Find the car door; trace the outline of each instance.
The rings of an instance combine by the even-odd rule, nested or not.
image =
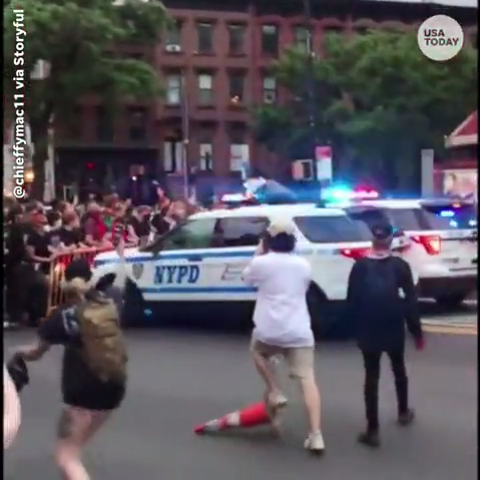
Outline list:
[[[212,282],[207,260],[212,240],[216,218],[198,218],[191,220],[169,232],[147,249],[149,252],[144,255],[140,266],[135,273],[135,265],[132,266],[134,275],[146,301],[196,301],[206,299]]]
[[[246,217],[232,216],[218,220],[215,229],[213,246],[210,256],[205,260],[208,264],[209,278],[212,283],[211,290],[211,299],[217,301],[246,301],[255,300],[256,296],[255,289],[245,284],[241,276],[243,271],[251,259],[268,225],[269,221],[267,217],[244,216]]]

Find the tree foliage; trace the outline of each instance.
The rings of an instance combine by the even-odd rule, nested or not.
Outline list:
[[[387,170],[401,180],[408,182],[417,166],[420,148],[435,148],[438,153],[443,148],[444,136],[448,134],[474,109],[477,102],[477,54],[472,48],[465,46],[457,57],[447,62],[440,63],[429,60],[419,51],[415,33],[374,30],[348,39],[334,34],[326,36],[324,57],[312,59],[311,70],[313,77],[313,96],[308,93],[308,60],[304,51],[289,49],[272,67],[272,72],[279,84],[291,94],[291,99],[286,106],[262,106],[255,111],[257,137],[273,150],[284,152],[295,143],[295,139],[312,133],[308,126],[308,114],[314,114],[316,129],[314,135],[317,142],[332,144],[343,161],[343,167],[370,170],[380,174]],[[290,156],[297,155],[290,149]],[[283,139],[279,144],[275,138]]]
[[[167,24],[165,9],[161,2],[153,0],[127,0],[123,1],[101,0],[21,0],[14,2],[4,2],[4,61],[3,66],[7,105],[11,102],[15,87],[14,78],[18,70],[23,70],[25,75],[25,93],[27,101],[27,118],[31,125],[36,154],[34,160],[35,167],[42,167],[46,157],[46,141],[49,124],[53,118],[59,123],[71,119],[74,106],[82,97],[92,94],[102,98],[111,106],[126,98],[147,99],[157,96],[161,91],[157,72],[145,61],[129,58],[119,53],[119,46],[137,44],[154,47]],[[40,80],[30,78],[30,74],[39,60],[47,61],[51,69],[48,78]],[[17,41],[24,41],[23,65],[13,64]],[[36,168],[36,177],[42,177],[43,168]],[[14,9],[23,11],[23,19],[14,13]]]

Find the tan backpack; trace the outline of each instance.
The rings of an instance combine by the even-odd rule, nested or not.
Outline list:
[[[126,367],[128,359],[125,340],[120,327],[118,311],[113,301],[106,298],[99,297],[95,299],[87,299],[78,309],[80,332],[82,343],[82,355],[85,362],[96,375],[104,382],[111,381],[122,382],[126,380]]]

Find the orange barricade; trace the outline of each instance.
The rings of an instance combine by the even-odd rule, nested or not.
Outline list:
[[[50,267],[49,280],[49,289],[48,312],[65,302],[64,293],[61,287],[61,282],[63,281],[65,268],[74,260],[81,258],[85,258],[92,264],[95,256],[99,253],[109,251],[105,249],[87,248],[83,249],[79,249],[62,255],[56,258]]]

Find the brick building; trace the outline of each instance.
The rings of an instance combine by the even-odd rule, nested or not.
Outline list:
[[[71,131],[57,129],[58,159],[57,177],[78,178],[78,171],[88,164],[91,174],[104,178],[107,174],[116,176],[124,173],[128,164],[140,161],[158,175],[181,173],[185,159],[190,169],[194,167],[224,177],[236,174],[245,162],[271,176],[286,171],[286,165],[255,144],[249,131],[249,110],[254,104],[280,102],[284,94],[278,89],[274,79],[268,76],[266,68],[288,44],[305,45],[307,34],[302,2],[261,0],[222,2],[218,0],[165,0],[165,4],[176,26],[154,50],[147,50],[133,46],[123,50],[125,55],[148,60],[157,69],[165,88],[165,98],[146,104],[127,104],[114,119],[109,118],[107,110],[92,97],[78,105],[76,116],[79,120]],[[362,0],[312,0],[313,48],[321,55],[322,39],[326,32],[335,31],[348,35],[359,34],[367,28],[416,28],[426,17],[444,12],[456,18],[464,25],[473,25],[467,29],[467,36],[476,43],[476,31],[474,9],[435,6],[423,3]]]

